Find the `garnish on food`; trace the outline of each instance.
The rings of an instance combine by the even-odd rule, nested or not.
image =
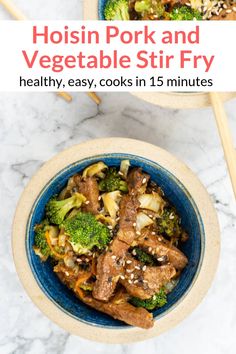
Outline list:
[[[74,292],[78,299],[89,306],[107,314],[130,325],[147,329],[152,327],[154,323],[152,311],[168,303],[168,293],[172,291],[188,261],[186,257],[179,248],[182,241],[187,241],[187,233],[183,230],[178,213],[165,197],[162,191],[141,168],[131,166],[130,161],[124,159],[119,167],[107,166],[102,160],[95,163],[69,178],[67,184],[58,195],[51,198],[46,205],[44,219],[35,228],[34,251],[43,263],[51,259],[54,272],[65,285]]]
[[[176,21],[197,20],[236,20],[236,11],[235,0],[222,1],[212,0],[138,0],[107,0],[104,10],[104,18],[107,20],[172,20]]]

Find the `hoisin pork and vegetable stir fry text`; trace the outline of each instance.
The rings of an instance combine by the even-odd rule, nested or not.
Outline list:
[[[173,290],[177,283],[181,273],[188,263],[186,256],[180,251],[179,246],[188,240],[188,236],[181,226],[181,221],[175,209],[168,201],[161,190],[141,168],[131,167],[128,159],[121,162],[120,168],[110,167],[101,162],[92,165],[70,178],[65,188],[48,202],[45,209],[45,218],[41,223],[35,226],[35,237],[34,250],[37,256],[44,262],[51,258],[54,271],[62,282],[73,291],[80,301],[95,309],[131,325],[147,329],[154,325],[152,311],[167,304],[167,294]]]
[[[108,0],[105,6],[104,13],[105,20],[181,20],[236,20],[236,0]]]

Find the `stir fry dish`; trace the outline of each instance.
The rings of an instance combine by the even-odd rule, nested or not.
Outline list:
[[[104,16],[106,20],[181,20],[236,20],[236,0],[108,0],[104,10]]]
[[[109,167],[103,162],[95,163],[69,179],[66,187],[57,195],[50,199],[45,208],[45,217],[40,224],[35,225],[35,233],[34,250],[37,256],[44,262],[51,258],[54,271],[62,283],[74,292],[80,301],[93,308],[128,324],[147,329],[152,327],[154,323],[152,311],[165,305],[168,301],[168,295],[175,287],[182,271],[188,263],[188,259],[179,248],[182,243],[188,241],[188,236],[181,226],[181,220],[175,209],[165,197],[163,192],[141,168],[131,167],[129,160],[123,160],[119,168]]]

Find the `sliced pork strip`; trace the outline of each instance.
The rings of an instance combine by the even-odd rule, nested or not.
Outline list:
[[[105,301],[108,301],[113,294],[120,276],[124,273],[123,264],[125,255],[127,251],[127,244],[120,241],[116,238],[112,243],[108,251],[99,256],[97,264],[97,270],[96,281],[93,290],[93,296],[97,299]]]
[[[132,296],[137,297],[141,299],[148,299],[160,291],[163,286],[173,278],[176,274],[175,268],[171,265],[166,265],[155,267],[145,266],[135,259],[130,256],[127,256],[126,261],[126,268],[125,275],[120,279],[120,283],[125,287],[128,293]]]
[[[234,5],[232,5],[232,6],[222,10],[219,15],[215,15],[210,18],[210,20],[228,20],[235,21],[236,19],[236,12],[232,9],[236,6]],[[230,10],[231,10],[231,12],[226,12]]]
[[[141,187],[147,183],[149,181],[150,177],[148,174],[144,173],[143,173],[141,168],[133,168],[128,175],[127,180],[129,192],[130,194],[137,195],[140,191]]]
[[[137,208],[138,210],[140,204],[135,196],[127,195],[126,195],[122,197],[120,204],[120,211],[119,218],[120,216],[119,225],[119,230],[117,236],[120,241],[124,242],[129,246],[131,245],[134,240],[136,236],[136,230]]]
[[[97,277],[95,285],[93,291],[93,296],[99,300],[108,301],[115,291],[116,285],[119,279],[119,276],[123,274],[123,265],[126,253],[131,244],[136,236],[135,227],[136,218],[137,214],[137,210],[139,206],[139,203],[135,197],[127,195],[122,197],[120,204],[120,211],[119,230],[117,235],[107,251],[103,254],[99,256],[97,264]]]
[[[98,200],[99,196],[99,189],[97,181],[95,177],[87,177],[83,180],[81,176],[78,175],[74,177],[74,179],[79,193],[80,193],[84,195],[89,203],[85,203],[83,207],[83,211],[89,212],[93,214],[98,214],[100,208],[100,204]]]
[[[124,322],[130,325],[140,327],[146,329],[153,327],[154,323],[152,314],[147,311],[146,309],[142,308],[137,308],[127,302],[127,300],[122,301],[122,299],[117,300],[117,296],[111,301],[107,303],[99,301],[91,297],[87,296],[82,299],[83,302],[99,311],[106,313],[114,318]]]
[[[176,269],[181,270],[187,265],[188,261],[187,257],[177,248],[172,245],[161,237],[152,234],[150,230],[146,229],[145,231],[144,229],[141,235],[137,240],[138,245],[143,248],[147,253],[151,254],[157,258],[157,259],[160,258],[167,257],[167,261],[169,261]]]

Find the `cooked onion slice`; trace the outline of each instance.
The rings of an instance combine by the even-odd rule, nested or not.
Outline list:
[[[121,161],[120,167],[120,171],[123,177],[126,178],[127,176],[130,165],[130,161],[128,160],[125,160]]]
[[[138,199],[140,203],[140,208],[142,209],[146,209],[154,211],[156,213],[161,213],[164,207],[165,203],[165,202],[159,194],[155,192],[151,193],[153,194],[144,194],[140,195]]]
[[[144,213],[143,212],[139,212],[137,215],[136,223],[136,227],[137,231],[141,231],[143,228],[153,224],[154,222],[154,220],[149,217]]]
[[[121,196],[120,192],[118,191],[113,191],[115,192],[104,193],[102,196],[103,203],[106,210],[108,212],[112,219],[116,219],[116,215],[119,209],[119,203]]]
[[[83,173],[82,177],[84,178],[89,177],[91,177],[95,175],[101,174],[101,173],[103,170],[108,168],[109,167],[102,162],[98,162],[98,163],[91,165],[84,170]]]

